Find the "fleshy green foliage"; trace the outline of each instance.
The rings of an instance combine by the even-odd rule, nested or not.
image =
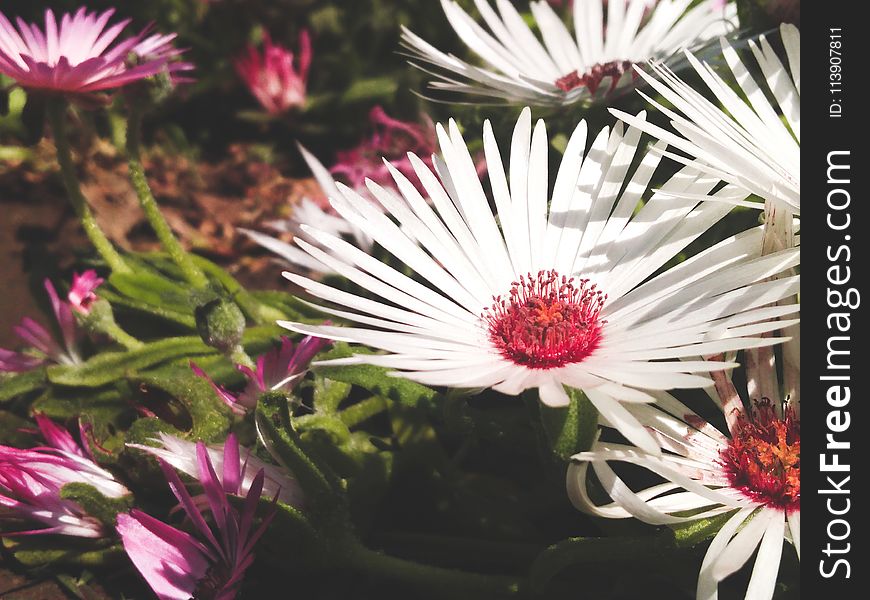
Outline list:
[[[61,498],[74,501],[88,514],[96,518],[107,528],[113,528],[118,513],[125,512],[132,508],[133,496],[127,496],[115,499],[106,497],[95,488],[87,484],[75,482],[65,485],[61,490]]]
[[[571,403],[565,408],[553,408],[540,404],[541,421],[548,440],[555,455],[563,460],[569,459],[572,455],[589,449],[593,443],[597,428],[598,415],[597,411],[582,391],[571,388],[568,391]]]

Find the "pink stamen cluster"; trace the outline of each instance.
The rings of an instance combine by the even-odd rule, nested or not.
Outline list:
[[[555,271],[541,271],[535,276],[522,276],[514,283],[507,298],[495,297],[493,305],[481,316],[489,328],[489,338],[507,360],[533,369],[551,369],[582,361],[594,351],[601,340],[604,321],[598,318],[607,297],[585,278],[577,280],[560,275]]]
[[[626,71],[632,72],[632,61],[612,61],[607,63],[595,65],[582,75],[576,70],[556,80],[554,85],[564,92],[568,92],[580,87],[586,87],[591,94],[595,94],[606,76],[611,78],[609,93],[615,89],[620,79]]]
[[[721,454],[721,459],[732,487],[739,490],[754,501],[788,511],[800,510],[800,420],[790,407],[785,408],[783,416],[779,416],[774,405],[767,398],[756,403],[752,415],[740,414],[729,445]]]

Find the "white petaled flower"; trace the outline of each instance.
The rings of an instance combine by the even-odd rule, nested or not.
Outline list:
[[[651,3],[647,0],[576,0],[573,4],[574,36],[546,0],[531,2],[531,9],[543,44],[508,0],[496,0],[497,11],[485,0],[475,0],[475,5],[489,31],[480,25],[453,0],[442,0],[442,7],[450,24],[466,46],[482,60],[483,66],[475,66],[436,48],[404,27],[402,36],[403,44],[422,70],[434,69],[437,80],[430,83],[432,90],[470,95],[489,99],[540,105],[564,105],[602,100],[614,93],[631,89],[635,76],[632,69],[634,63],[671,57],[684,48],[698,46],[730,31],[736,22],[736,7],[713,0],[704,0],[690,8],[691,0],[663,0]]]
[[[669,117],[673,132],[613,109],[612,113],[687,154],[689,157],[673,154],[673,158],[719,177],[795,214],[800,214],[800,31],[792,25],[783,24],[780,29],[788,65],[787,69],[763,34],[757,43],[750,41],[749,45],[764,81],[756,81],[733,47],[725,40],[721,39],[723,57],[745,99],[739,95],[707,64],[702,63],[687,51],[687,58],[722,108],[680,79],[666,65],[651,63],[654,77],[638,69],[641,76],[675,109],[670,109],[644,95],[653,104]]]
[[[291,233],[311,242],[302,229],[303,224],[339,237],[352,239],[359,247],[367,251],[371,249],[372,241],[370,237],[339,215],[331,212],[324,206],[309,198],[303,198],[293,209],[290,219],[268,222],[268,226],[281,233]],[[324,266],[322,262],[312,259],[309,255],[298,248],[276,237],[257,231],[241,228],[239,229],[255,242],[281,258],[289,266],[296,265],[316,273],[331,274],[332,270]],[[331,197],[338,194],[336,183],[324,165],[303,146],[299,145],[299,150],[325,195]]]
[[[513,132],[507,173],[489,121],[484,126],[484,145],[489,183],[498,215],[494,215],[471,156],[455,122],[437,128],[442,157],[435,156],[435,174],[414,154],[408,154],[432,206],[406,177],[390,166],[400,196],[370,181],[367,186],[384,210],[340,183],[331,201],[337,213],[366,233],[416,275],[411,278],[331,233],[302,227],[319,246],[297,238],[301,249],[378,298],[360,297],[291,272],[284,275],[312,295],[340,308],[321,307],[324,312],[359,324],[351,328],[279,322],[288,329],[325,338],[365,344],[389,352],[384,355],[357,355],[331,364],[368,363],[394,369],[396,374],[429,385],[495,390],[512,395],[537,387],[544,403],[564,406],[569,400],[563,385],[583,389],[596,407],[632,441],[653,452],[659,446],[621,403],[653,402],[646,390],[708,386],[710,378],[695,373],[733,367],[735,363],[681,358],[770,344],[777,340],[761,335],[778,326],[769,320],[796,311],[795,307],[765,307],[796,292],[796,277],[764,281],[799,261],[795,249],[760,257],[761,228],[728,239],[663,272],[664,265],[729,212],[730,204],[699,201],[720,182],[687,167],[679,171],[634,214],[661,158],[661,150],[638,155],[641,131],[620,124],[597,133],[587,153],[587,125],[581,121],[570,137],[551,193],[548,188],[548,140],[543,120],[532,129],[531,111],[524,109]]]
[[[597,441],[591,450],[574,456],[567,475],[568,494],[577,508],[598,516],[608,518],[636,518],[653,525],[672,525],[730,514],[712,541],[703,560],[697,585],[697,600],[716,600],[719,582],[741,569],[758,550],[745,598],[756,600],[769,600],[773,596],[785,540],[791,542],[800,558],[800,419],[796,407],[781,402],[772,349],[766,348],[746,352],[749,411],[726,372],[713,373],[715,390],[711,395],[723,412],[727,425],[722,432],[665,392],[658,393],[656,405],[631,405],[628,410],[651,430],[664,451],[660,456],[618,443]],[[639,491],[632,490],[610,465],[615,462],[641,466],[664,478],[664,482]],[[591,499],[588,487],[590,466],[613,502],[601,506]]]

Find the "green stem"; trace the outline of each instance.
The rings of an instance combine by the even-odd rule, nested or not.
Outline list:
[[[356,403],[339,412],[340,420],[349,428],[353,427],[386,410],[388,407],[386,400],[381,396],[376,395]]]
[[[132,108],[127,131],[127,148],[129,172],[131,181],[140,203],[141,207],[164,249],[181,270],[184,277],[196,288],[205,288],[208,284],[208,280],[201,270],[196,266],[189,255],[183,248],[174,235],[160,210],[148,184],[140,158],[141,122],[141,115],[137,109]]]
[[[351,566],[376,576],[399,583],[404,583],[417,589],[438,594],[446,598],[513,598],[526,596],[521,580],[512,577],[497,575],[486,575],[421,564],[373,551],[355,543],[349,549],[349,557]]]
[[[66,133],[65,123],[66,103],[60,99],[51,99],[47,104],[47,112],[50,125],[53,132],[61,174],[68,196],[88,238],[113,272],[124,273],[129,273],[130,269],[99,227],[82,192],[77,179],[70,146]]]
[[[114,322],[103,326],[103,332],[128,350],[134,350],[142,347],[143,343],[125,331]]]
[[[231,352],[230,358],[234,363],[245,366],[253,370],[256,370],[256,365],[240,344]]]

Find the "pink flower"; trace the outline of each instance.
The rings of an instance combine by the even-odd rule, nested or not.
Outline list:
[[[252,478],[241,511],[236,510],[228,500],[227,495],[240,495],[247,465],[241,462],[238,443],[234,435],[227,438],[220,468],[223,476],[218,476],[209,451],[201,441],[196,446],[197,479],[202,486],[213,523],[211,528],[206,522],[201,510],[170,465],[158,459],[170,487],[193,526],[195,535],[176,529],[138,510],[118,515],[116,528],[128,556],[160,600],[188,600],[193,597],[220,600],[232,600],[236,596],[244,574],[253,561],[253,548],[274,516],[274,510],[264,518],[259,528],[253,530],[253,521],[263,489],[265,474],[262,469]]]
[[[278,115],[294,107],[301,107],[305,103],[307,79],[312,55],[309,33],[303,29],[299,35],[299,52],[298,69],[293,65],[294,54],[280,45],[273,44],[267,33],[264,37],[262,57],[253,45],[247,48],[247,54],[238,58],[235,62],[236,70],[251,92],[269,114]]]
[[[436,135],[433,123],[424,114],[422,123],[405,122],[390,118],[380,106],[375,106],[370,112],[370,119],[374,132],[371,137],[364,140],[355,148],[337,153],[337,162],[329,171],[345,179],[349,186],[360,192],[366,189],[365,182],[367,178],[383,186],[392,188],[395,184],[383,159],[385,159],[410,180],[416,182],[417,178],[407,153],[411,152],[420,157],[427,166],[432,167],[432,155],[436,150]],[[418,185],[418,189],[423,193],[423,188]]]
[[[0,12],[0,72],[12,78],[24,88],[78,95],[117,88],[164,71],[174,73],[192,68],[189,63],[169,62],[181,52],[170,45],[175,35],[153,35],[146,38],[148,28],[133,36],[110,46],[131,20],[127,19],[106,28],[114,9],[90,13],[83,7],[74,14],[64,13],[59,24],[50,8],[45,11],[45,30],[17,18],[18,29]],[[130,53],[139,56],[138,64],[133,65],[128,63]]]
[[[31,370],[49,362],[64,364],[77,364],[81,362],[77,346],[80,336],[70,304],[61,300],[50,280],[44,279],[44,286],[49,296],[53,313],[62,336],[62,344],[58,343],[49,331],[32,319],[26,317],[13,330],[19,338],[37,351],[39,355],[20,353],[0,348],[0,372],[22,372]]]
[[[264,473],[263,494],[270,497],[276,497],[283,503],[298,507],[302,507],[302,490],[296,481],[281,468],[264,462],[252,454],[250,450],[246,450],[244,462],[247,467],[238,489],[238,495],[249,493],[255,474],[262,471]],[[166,462],[176,469],[193,478],[198,477],[197,444],[172,435],[161,432],[152,442],[159,443],[159,447],[136,444],[128,444],[127,446],[144,451]],[[223,463],[226,454],[226,444],[224,451],[212,446],[206,447],[211,463],[219,474],[224,472]]]
[[[67,297],[72,309],[81,314],[88,314],[93,303],[97,298],[95,291],[105,280],[99,277],[94,270],[88,270],[81,274],[74,273],[71,288]]]
[[[130,493],[126,488],[115,480],[112,474],[97,465],[87,444],[76,442],[68,432],[43,415],[36,415],[37,425],[49,446],[29,449],[20,449],[0,445],[0,509],[0,518],[40,522],[47,527],[13,532],[17,535],[44,534],[50,533],[95,538],[106,535],[103,526],[74,502],[61,497],[61,488],[70,483],[83,483],[92,486],[103,495],[112,498],[119,498]]]
[[[234,394],[217,384],[200,368],[191,361],[190,366],[196,375],[208,381],[220,398],[237,414],[241,415],[254,408],[261,394],[270,391],[279,391],[290,392],[304,375],[312,358],[332,342],[328,340],[311,336],[304,337],[295,348],[292,341],[282,336],[281,345],[258,357],[256,372],[245,365],[235,365],[247,378],[247,385],[240,394]]]

